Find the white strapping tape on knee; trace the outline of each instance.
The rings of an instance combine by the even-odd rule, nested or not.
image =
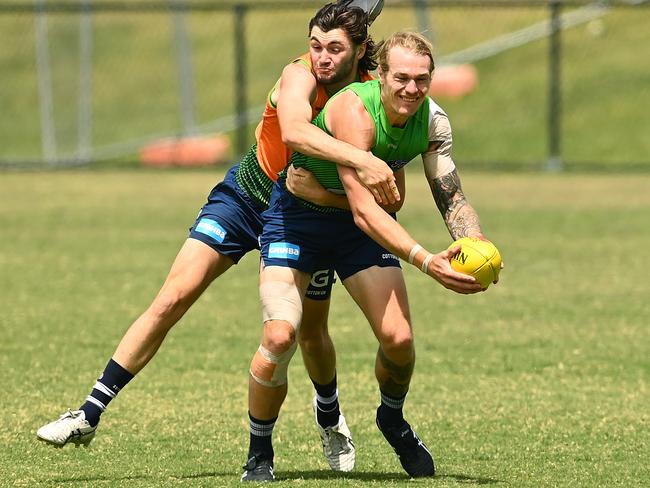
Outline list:
[[[297,344],[295,341],[290,348],[282,354],[276,355],[261,345],[259,346],[258,351],[265,361],[275,365],[272,376],[270,380],[266,380],[255,375],[252,370],[250,372],[253,379],[261,385],[269,387],[277,387],[287,383],[288,379],[288,370],[289,364],[297,348]]]
[[[259,285],[260,300],[262,305],[263,321],[274,320],[280,320],[288,322],[297,332],[301,323],[302,313],[302,305],[303,297],[296,285],[281,281],[269,281]]]

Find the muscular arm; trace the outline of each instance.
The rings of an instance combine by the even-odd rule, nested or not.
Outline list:
[[[404,228],[380,207],[366,188],[362,185],[356,172],[351,168],[339,165],[338,172],[346,192],[355,223],[361,230],[381,245],[402,259],[408,260],[410,252],[417,243]],[[326,123],[332,134],[363,149],[370,148],[374,137],[374,125],[358,97],[350,92],[346,92],[335,99],[327,112]],[[430,260],[426,272],[446,287],[460,293],[472,293],[482,290],[473,278],[456,272],[451,269],[449,261],[452,255],[452,251],[444,251],[434,255]],[[421,248],[414,256],[414,265],[421,266],[430,253]]]
[[[431,178],[427,175],[428,180],[432,193],[434,199],[452,238],[455,240],[462,237],[482,235],[479,218],[476,212],[467,200],[462,190],[460,179],[455,168],[452,172],[436,178]]]
[[[385,163],[367,150],[363,150],[343,141],[337,140],[311,124],[312,114],[311,103],[316,92],[316,81],[313,75],[302,66],[294,63],[284,68],[278,89],[272,94],[272,99],[276,103],[283,143],[295,151],[314,157],[354,168],[358,173],[362,182],[370,189],[379,202],[393,203],[399,199],[399,194],[392,190],[394,179],[393,173]]]
[[[462,237],[481,236],[481,230],[478,216],[467,200],[462,190],[460,179],[451,156],[452,148],[452,132],[448,117],[433,103],[430,107],[429,147],[426,153],[422,155],[426,177],[434,199],[452,238],[456,240]]]
[[[301,167],[297,168],[293,166],[289,166],[287,172],[287,177],[286,182],[287,188],[291,193],[299,198],[303,199],[321,206],[340,208],[346,210],[350,210],[350,206],[347,198],[345,195],[336,194],[325,189],[318,181],[311,172]],[[400,200],[392,204],[381,204],[381,206],[386,212],[395,213],[399,211],[403,205],[405,193],[405,183],[404,170],[402,169],[395,173],[396,184],[399,192],[402,197]]]

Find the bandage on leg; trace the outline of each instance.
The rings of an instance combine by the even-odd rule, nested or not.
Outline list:
[[[259,288],[260,300],[262,305],[263,321],[266,322],[270,320],[281,320],[287,322],[293,326],[297,333],[301,322],[303,295],[295,284],[282,281],[268,281],[260,284]]]
[[[278,387],[288,382],[288,367],[291,359],[298,345],[294,342],[290,348],[283,353],[277,355],[260,345],[251,363],[250,374],[255,381],[264,386],[271,387]]]

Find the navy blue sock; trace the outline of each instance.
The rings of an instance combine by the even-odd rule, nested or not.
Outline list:
[[[322,385],[312,380],[314,386],[316,391],[316,404],[317,408],[316,412],[317,420],[320,426],[324,428],[337,426],[339,421],[340,411],[340,407],[338,399],[337,378],[336,373],[334,379],[328,384]]]
[[[277,417],[269,420],[261,420],[254,417],[249,413],[249,418],[250,440],[248,457],[249,459],[253,456],[264,459],[273,460],[274,456],[274,453],[272,445],[272,435]]]
[[[135,376],[112,359],[110,359],[104,371],[95,384],[90,394],[83,405],[79,409],[85,412],[85,417],[91,426],[97,426],[101,415],[107,407],[110,402],[119,392]]]
[[[404,422],[403,411],[403,406],[406,398],[406,394],[400,397],[395,397],[380,391],[381,395],[381,403],[377,411],[377,416],[380,426],[396,426],[401,424]]]

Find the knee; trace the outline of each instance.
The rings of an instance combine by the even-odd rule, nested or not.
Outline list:
[[[281,354],[291,349],[296,343],[296,334],[294,328],[288,322],[272,320],[265,322],[262,345],[274,354]]]
[[[402,326],[394,328],[387,333],[383,335],[381,343],[382,349],[391,355],[394,354],[401,356],[410,355],[414,349],[414,344],[413,335],[411,329],[407,323]]]
[[[301,326],[298,339],[300,346],[303,351],[308,351],[317,348],[321,348],[321,345],[325,343],[331,342],[328,330],[328,325],[326,316],[313,318],[306,316],[302,326]]]
[[[156,322],[165,322],[170,319],[175,318],[179,318],[185,311],[184,300],[184,296],[178,289],[166,287],[161,290],[151,305],[149,310]]]
[[[332,343],[331,338],[326,330],[321,330],[307,334],[303,334],[301,329],[301,333],[299,337],[299,345],[303,354],[310,355],[314,355]]]
[[[250,374],[253,380],[264,386],[274,388],[279,387],[287,383],[287,377],[288,367],[296,348],[295,332],[289,323],[278,321],[269,321],[265,324],[263,340],[251,363]]]

